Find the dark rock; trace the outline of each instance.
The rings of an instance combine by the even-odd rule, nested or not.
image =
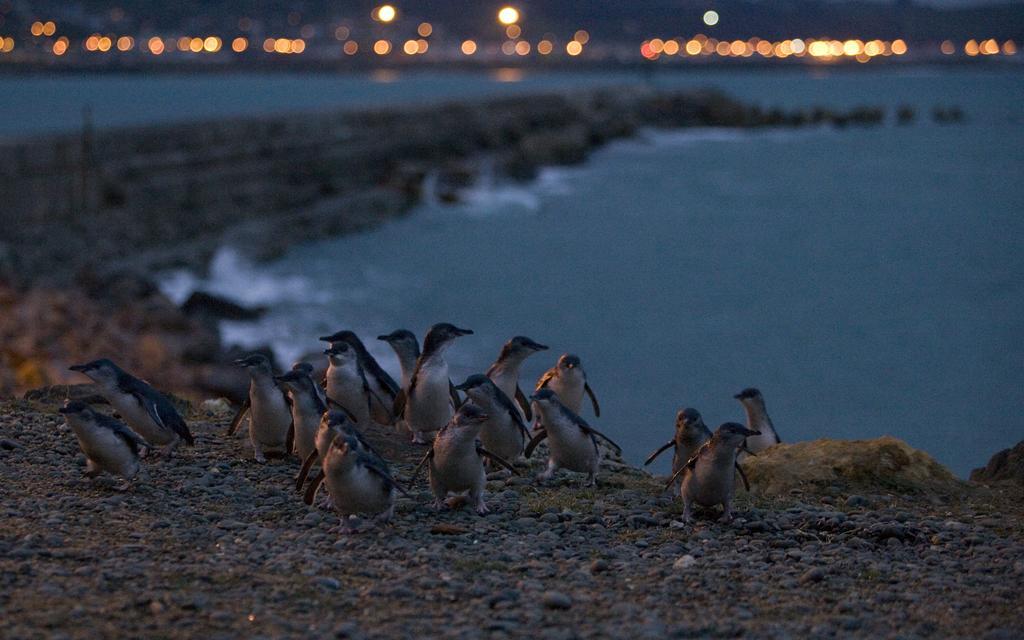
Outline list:
[[[188,315],[211,318],[241,321],[248,321],[255,320],[262,316],[266,311],[264,307],[249,308],[208,292],[194,291],[181,307],[182,311]]]
[[[564,610],[571,608],[572,604],[572,599],[566,594],[556,591],[546,591],[542,596],[542,603],[544,607],[549,609]]]
[[[1024,441],[1021,441],[1011,449],[1005,449],[993,455],[985,467],[972,470],[969,479],[973,482],[990,484],[995,483],[1011,483],[1024,486]]]

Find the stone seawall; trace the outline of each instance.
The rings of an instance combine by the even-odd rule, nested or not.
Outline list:
[[[104,274],[128,268],[141,272],[172,265],[200,267],[219,244],[235,240],[259,258],[272,257],[294,242],[363,228],[401,214],[418,200],[424,177],[431,171],[450,176],[454,182],[471,175],[478,160],[486,157],[500,171],[517,178],[529,178],[539,165],[580,162],[591,149],[610,139],[631,134],[640,126],[745,126],[770,123],[771,117],[713,92],[663,93],[634,89],[525,96],[413,108],[368,109],[210,122],[67,135],[0,144],[0,278],[18,283],[67,280],[83,269]]]

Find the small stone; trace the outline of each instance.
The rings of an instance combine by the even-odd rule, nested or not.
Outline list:
[[[591,573],[597,573],[606,571],[610,568],[606,560],[600,559],[596,559],[590,563],[590,569]]]
[[[469,529],[458,525],[443,523],[439,523],[432,526],[431,531],[430,529],[431,534],[440,535],[461,535],[469,532]]]
[[[806,572],[800,577],[799,582],[802,584],[814,583],[821,582],[825,577],[824,571],[820,568],[812,568]]]
[[[689,568],[696,564],[696,559],[693,555],[685,554],[677,559],[673,564],[673,569],[678,570],[684,570]]]
[[[545,591],[542,597],[542,602],[545,608],[561,610],[568,610],[572,605],[572,599],[567,595],[557,591]]]
[[[316,578],[315,583],[328,590],[335,591],[339,590],[341,587],[340,581],[334,578],[326,576]]]
[[[867,507],[870,505],[870,501],[863,496],[859,495],[852,495],[847,498],[845,503],[847,507],[854,508],[858,508]]]

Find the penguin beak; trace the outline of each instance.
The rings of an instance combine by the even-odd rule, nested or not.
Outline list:
[[[69,370],[77,372],[81,372],[83,373],[89,370],[88,365],[74,365],[69,367]]]
[[[534,351],[539,351],[548,350],[548,346],[538,343],[534,341],[531,340],[523,345]]]
[[[751,430],[745,430],[744,435],[747,437],[757,436],[761,435],[761,431]]]
[[[388,335],[379,335],[378,337],[377,335],[377,339],[381,341],[390,342],[390,336]]]

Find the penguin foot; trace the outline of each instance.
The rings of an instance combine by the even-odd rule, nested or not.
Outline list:
[[[261,453],[258,453],[254,455],[254,461],[259,464],[264,464],[267,462],[267,458]]]
[[[476,505],[475,509],[478,515],[482,516],[487,514],[491,511],[482,499]]]
[[[97,469],[95,470],[87,470],[82,473],[83,477],[91,479],[94,479],[99,476],[103,471]]]
[[[434,503],[433,501],[433,506],[436,511],[440,511],[444,510],[448,508],[447,502],[443,499],[439,498],[435,498]]]
[[[125,492],[130,490],[132,486],[132,480],[124,480],[123,482],[113,487],[114,490],[120,492]]]

